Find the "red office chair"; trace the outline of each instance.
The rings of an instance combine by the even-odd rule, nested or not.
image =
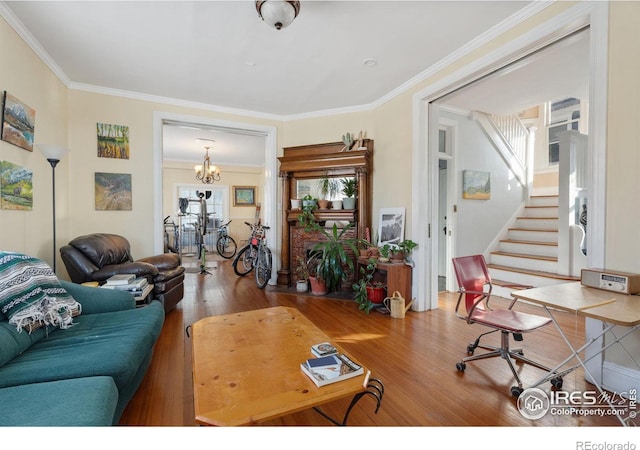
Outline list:
[[[467,361],[496,357],[501,357],[506,360],[518,385],[510,387],[513,396],[518,397],[523,391],[523,386],[520,378],[515,369],[512,359],[531,365],[548,372],[552,370],[540,364],[524,357],[522,349],[509,349],[509,334],[513,334],[515,341],[523,341],[522,334],[535,330],[551,323],[551,319],[512,310],[516,300],[513,300],[507,309],[493,309],[488,305],[491,298],[492,283],[484,257],[480,255],[453,258],[453,264],[460,292],[455,311],[457,317],[463,319],[470,324],[476,323],[493,329],[482,334],[473,343],[468,345],[467,350],[468,356],[455,365],[459,371],[464,372]],[[501,334],[501,347],[480,345],[480,339],[484,336],[499,331]],[[552,385],[558,388],[562,388],[562,377],[558,376],[551,380]],[[473,356],[474,350],[479,347],[489,351],[482,354]],[[461,307],[464,299],[464,308]]]

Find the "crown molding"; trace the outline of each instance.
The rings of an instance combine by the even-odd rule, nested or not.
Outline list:
[[[287,115],[274,114],[227,107],[166,97],[73,82],[68,77],[2,0],[0,2],[0,14],[36,54],[69,89],[171,105],[254,118],[283,122],[370,111],[379,107],[434,75],[448,66],[486,44],[510,29],[529,19],[556,2],[556,0],[535,1],[516,13],[485,32],[417,75],[373,102],[367,104]]]

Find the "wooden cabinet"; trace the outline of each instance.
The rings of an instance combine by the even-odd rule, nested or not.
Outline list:
[[[357,179],[356,209],[340,209],[316,210],[314,214],[317,222],[333,221],[353,223],[357,238],[364,238],[366,229],[371,227],[373,140],[365,139],[361,149],[342,151],[345,144],[338,142],[284,148],[282,157],[278,158],[280,162],[279,176],[282,181],[282,227],[281,268],[278,272],[277,281],[279,285],[291,285],[293,268],[296,256],[292,248],[292,234],[295,230],[300,210],[291,210],[290,200],[300,198],[299,185],[308,185],[325,176],[336,178],[346,178],[353,177]]]
[[[404,263],[384,263],[378,262],[376,265],[376,271],[373,280],[384,282],[387,286],[387,295],[392,296],[395,291],[398,291],[407,303],[412,299],[412,267]],[[357,263],[357,273],[360,273],[360,266],[366,266],[368,263],[368,258],[359,257]]]

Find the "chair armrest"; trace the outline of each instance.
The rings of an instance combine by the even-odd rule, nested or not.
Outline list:
[[[77,301],[82,305],[82,310],[81,314],[84,315],[132,309],[135,309],[135,298],[130,292],[115,290],[84,286],[66,281],[60,280],[62,287]]]
[[[131,262],[111,265],[107,265],[95,271],[91,275],[93,281],[105,281],[110,277],[117,274],[133,274],[137,277],[148,277],[150,282],[158,273],[158,269],[151,264],[144,262],[137,261],[135,262]]]
[[[151,264],[161,271],[165,271],[167,270],[174,269],[180,266],[180,258],[177,254],[173,253],[167,253],[158,255],[147,257],[136,260],[138,262],[143,262]]]

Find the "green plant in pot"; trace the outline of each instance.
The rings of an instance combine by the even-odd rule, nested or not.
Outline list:
[[[314,222],[311,226],[312,229],[321,233],[325,239],[317,243],[312,249],[312,253],[318,260],[317,266],[315,272],[316,276],[326,282],[328,291],[336,291],[340,286],[341,282],[347,279],[354,272],[354,265],[352,257],[347,253],[347,249],[351,250],[355,256],[358,254],[358,239],[350,238],[346,238],[345,235],[352,227],[352,223],[341,229],[335,224],[329,231]]]
[[[321,209],[325,209],[328,207],[328,203],[336,197],[340,189],[340,185],[339,181],[335,178],[329,177],[328,172],[324,172],[323,176],[319,182],[319,189],[322,199],[318,201]]]
[[[356,204],[357,182],[357,178],[343,178],[341,181],[342,184],[343,204],[344,209],[355,209]]]
[[[303,205],[301,213],[298,216],[298,222],[301,226],[305,227],[309,227],[315,224],[315,217],[314,212],[317,208],[317,204],[313,203],[307,203],[306,207]],[[304,197],[306,198],[308,196],[310,200],[311,198],[310,194]]]
[[[405,239],[397,245],[402,250],[404,258],[406,261],[411,263],[413,262],[411,258],[412,251],[419,245],[415,242],[409,239]]]
[[[390,244],[385,244],[381,247],[379,247],[380,262],[388,262],[390,256],[391,248]]]
[[[308,290],[309,272],[307,262],[302,256],[297,256],[295,274],[296,272],[296,290],[299,292],[305,292]]]
[[[366,266],[361,266],[360,271],[361,277],[352,287],[355,293],[354,299],[359,306],[359,309],[369,314],[370,310],[374,308],[376,303],[381,303],[384,297],[385,289],[384,284],[373,281],[374,275],[376,268],[376,259],[370,258]],[[381,290],[381,294],[377,292]]]

